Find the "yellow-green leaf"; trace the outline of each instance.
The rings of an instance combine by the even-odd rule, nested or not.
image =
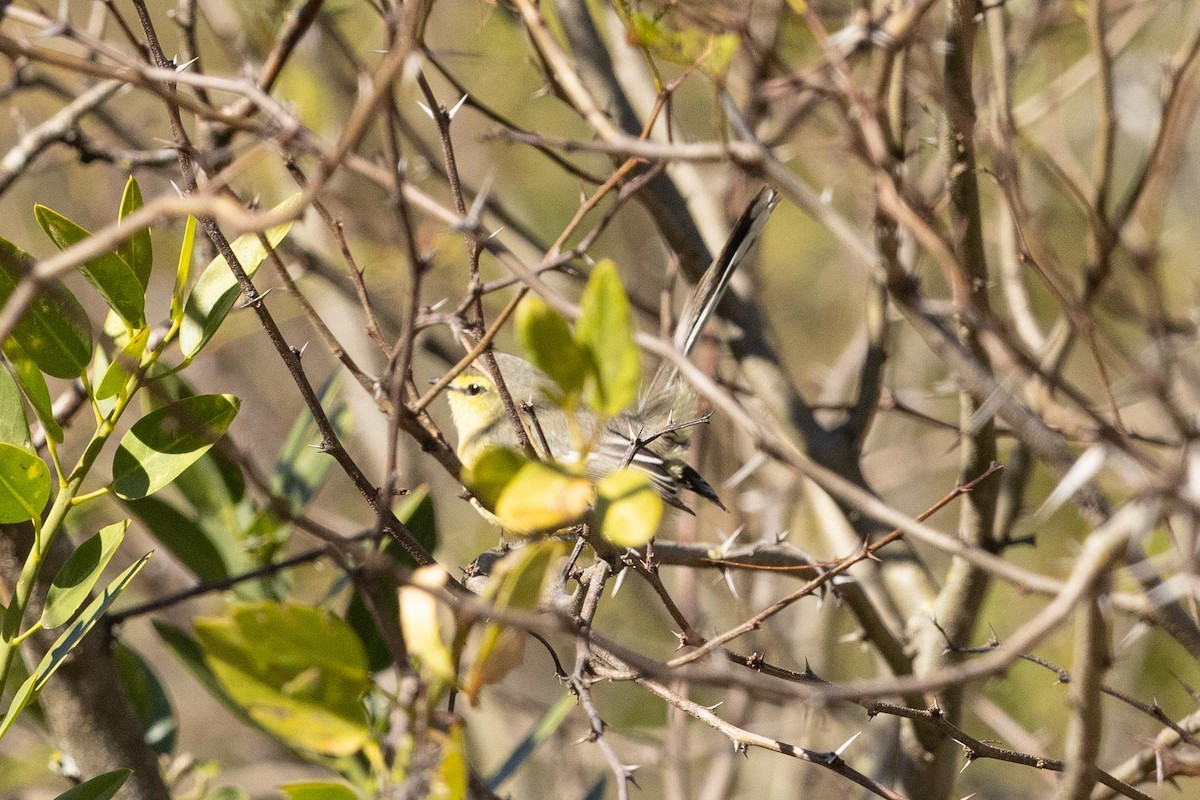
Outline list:
[[[202,272],[186,302],[179,337],[180,346],[184,357],[192,357],[211,339],[241,294],[241,288],[224,256],[218,256]],[[252,277],[269,255],[257,232],[238,237],[231,245],[234,255],[248,277]],[[271,247],[275,247],[285,238],[294,223],[289,221],[266,230],[265,236]],[[296,195],[276,206],[276,210],[295,205]]]
[[[38,367],[14,338],[9,338],[3,342],[3,351],[12,366],[18,383],[49,438],[58,443],[64,442],[64,432],[54,417],[51,397],[44,376]]]
[[[123,499],[136,499],[148,496],[169,484],[207,451],[225,433],[238,412],[240,401],[232,395],[198,395],[186,398],[149,414],[137,421],[123,437],[113,460],[113,491]]]
[[[447,735],[432,731],[431,740],[440,741],[442,748],[441,760],[436,771],[432,776],[426,800],[466,800],[469,796],[469,772],[466,759],[463,726],[455,723]]]
[[[76,786],[57,796],[54,800],[108,800],[113,797],[132,773],[132,769],[124,768],[98,775]]]
[[[563,392],[565,406],[572,407],[592,371],[587,352],[575,341],[565,319],[538,297],[532,295],[525,298],[518,307],[516,313],[516,332],[518,340],[528,359],[545,372]]]
[[[641,547],[654,537],[662,518],[663,502],[648,476],[639,470],[631,468],[624,468],[606,476],[597,482],[597,494],[596,515],[599,531],[604,538],[621,547]]]
[[[410,654],[416,657],[424,673],[447,684],[453,683],[455,676],[454,660],[443,636],[442,615],[437,600],[425,589],[443,586],[447,577],[444,569],[436,565],[429,565],[415,570],[412,576],[412,584],[401,587],[399,591],[399,605],[400,621],[406,646]]]
[[[565,553],[565,543],[548,539],[518,548],[501,559],[493,569],[486,595],[492,599],[495,606],[502,609],[514,608],[528,610],[537,608],[546,584],[552,577],[558,561]],[[525,632],[492,622],[486,625],[474,658],[463,682],[463,690],[473,704],[477,703],[479,691],[485,686],[499,682],[506,674],[522,664],[526,638]]]
[[[594,491],[590,482],[558,465],[532,460],[515,451],[495,448],[485,452],[466,473],[464,481],[484,503],[490,506],[502,526],[515,535],[527,535],[561,529],[579,521],[593,503]]]
[[[204,660],[228,696],[240,704],[259,725],[292,746],[334,757],[353,755],[371,738],[362,697],[372,687],[365,656],[358,638],[345,622],[325,610],[293,603],[279,604],[267,601],[235,606],[224,616],[198,619],[194,627],[204,653]]]
[[[116,396],[138,369],[149,338],[150,328],[141,328],[121,349],[103,374],[103,378],[95,390],[95,396],[98,401]]]
[[[713,33],[698,28],[686,29],[673,29],[662,20],[634,11],[630,17],[631,32],[634,40],[660,57],[669,61],[687,66],[697,66],[708,75],[718,77],[724,76],[741,40],[737,33]]]
[[[89,318],[86,311],[75,297],[60,282],[56,281],[44,287],[13,328],[12,335],[32,361],[44,372],[58,378],[77,379],[91,362],[92,342]],[[33,266],[33,258],[8,241],[0,238],[0,305],[5,304]]]
[[[641,379],[639,353],[633,338],[634,325],[630,304],[620,281],[615,262],[605,259],[594,268],[580,303],[581,313],[576,328],[576,340],[590,353],[595,371],[595,380],[590,383],[586,399],[597,410],[609,416],[620,413],[636,398]]]
[[[145,325],[144,312],[145,292],[149,276],[144,283],[130,265],[114,250],[95,257],[81,265],[80,270],[96,288],[111,308],[115,311],[132,327],[136,329]],[[62,250],[92,236],[90,232],[54,210],[37,204],[34,211],[36,220],[58,248]]]
[[[305,782],[299,783],[286,784],[279,787],[284,793],[288,800],[359,800],[358,795],[349,787],[341,783],[325,782]]]
[[[49,499],[51,488],[51,480],[48,467],[37,454],[22,447],[7,443],[0,443],[0,523],[13,523],[27,521],[39,516]]]
[[[78,546],[60,569],[48,590],[41,618],[41,625],[47,629],[53,629],[67,622],[83,604],[122,541],[129,524],[129,519],[104,528]]]
[[[27,446],[30,441],[30,433],[20,390],[15,379],[4,363],[0,360],[0,441],[19,446]]]
[[[144,290],[148,287],[153,263],[151,232],[148,226],[137,230],[119,246],[118,253],[136,276]],[[143,198],[140,187],[134,178],[130,176],[124,189],[118,216],[119,223],[143,205]]]

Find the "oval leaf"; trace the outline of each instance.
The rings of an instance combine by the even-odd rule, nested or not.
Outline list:
[[[209,341],[241,295],[241,289],[225,258],[219,255],[202,272],[186,302],[179,338],[181,350],[185,357],[191,358]],[[252,277],[269,255],[257,232],[239,236],[230,246],[247,276]],[[268,229],[265,235],[272,248],[276,247],[286,236],[294,222],[289,221]],[[295,204],[295,196],[280,204],[277,209]]]
[[[60,443],[64,442],[64,433],[54,417],[52,403],[45,379],[40,369],[25,353],[15,339],[10,338],[3,343],[3,352],[13,367],[17,381],[48,436],[56,442]]]
[[[206,662],[223,688],[258,724],[289,745],[334,757],[353,755],[371,738],[362,697],[372,686],[363,648],[347,623],[322,609],[290,603],[259,602],[233,607],[225,616],[199,619],[194,624]]]
[[[80,784],[59,795],[55,800],[110,800],[122,786],[132,773],[132,769],[124,768],[99,775]]]
[[[30,435],[20,390],[15,379],[5,364],[0,361],[0,441],[19,446],[26,446],[30,441]]]
[[[237,414],[240,401],[232,395],[199,395],[186,398],[149,414],[135,423],[122,439],[113,460],[113,490],[122,499],[136,499],[150,495],[169,484],[201,456],[224,434]]]
[[[104,372],[102,380],[95,390],[95,398],[99,400],[115,397],[127,383],[129,379],[138,369],[148,341],[150,328],[142,328],[127,342]]]
[[[75,297],[60,283],[56,281],[45,287],[14,326],[12,335],[35,364],[44,372],[57,378],[72,379],[79,377],[91,362],[92,342],[88,315]],[[0,305],[5,304],[34,264],[32,257],[8,241],[0,238]]]
[[[107,586],[103,593],[96,597],[83,613],[59,636],[33,672],[15,693],[0,727],[0,739],[11,728],[20,712],[29,705],[86,633],[91,629],[149,560],[153,553],[147,553],[125,570]]]
[[[97,289],[111,308],[117,312],[131,327],[138,328],[144,326],[144,298],[146,286],[140,280],[128,263],[116,252],[108,252],[89,260],[80,267],[81,271]],[[34,213],[39,224],[58,248],[63,250],[91,236],[90,232],[59,213],[42,205],[35,205]]]
[[[286,784],[279,787],[289,800],[359,800],[358,795],[351,789],[343,784],[330,782],[305,782],[301,783]]]
[[[445,584],[447,576],[445,570],[436,565],[429,565],[415,570],[411,578],[412,585],[401,587],[398,592],[400,625],[408,652],[416,658],[424,674],[447,684],[453,683],[456,674],[453,657],[446,643],[448,635],[443,633],[442,616],[436,599],[431,593],[420,587],[439,588]]]
[[[522,536],[564,528],[579,521],[592,504],[594,493],[591,483],[557,465],[531,460],[516,451],[498,448],[486,451],[464,474],[464,482],[483,503],[491,507],[499,523],[509,532]]]
[[[517,337],[527,357],[547,374],[560,388],[569,402],[578,396],[592,371],[588,354],[573,338],[566,320],[539,297],[529,296],[522,301],[516,312],[516,331]]]
[[[587,397],[589,403],[599,411],[610,416],[619,413],[636,398],[641,378],[639,353],[633,338],[634,327],[630,304],[620,281],[616,266],[611,260],[605,259],[594,268],[581,300],[581,313],[576,326],[576,339],[591,354],[596,378]]]
[[[129,524],[129,519],[104,528],[84,542],[74,551],[55,577],[48,591],[41,619],[44,628],[53,629],[67,622],[87,599],[91,590],[123,540]]]
[[[204,582],[214,582],[228,578],[231,573],[221,551],[205,528],[173,506],[155,497],[146,497],[136,500],[126,501],[125,506],[152,535],[163,546],[200,580]]]
[[[119,246],[118,253],[133,272],[143,287],[143,292],[148,286],[153,263],[151,233],[148,227],[139,229]],[[124,189],[118,217],[119,222],[143,206],[143,197],[138,184],[131,175]]]
[[[113,654],[121,682],[142,726],[144,742],[160,755],[170,755],[174,748],[178,730],[176,715],[166,691],[160,679],[148,662],[136,651],[117,641]]]
[[[606,476],[596,483],[598,496],[596,511],[599,531],[604,538],[621,547],[631,548],[643,546],[653,538],[657,530],[663,514],[663,502],[647,474],[634,468],[623,468]]]
[[[177,267],[176,277],[170,305],[170,317],[173,322],[178,321],[182,315],[184,306],[184,295],[188,282],[193,254],[196,223],[195,217],[189,216],[186,222]]]
[[[301,412],[292,426],[279,454],[270,484],[272,492],[286,501],[293,512],[298,513],[308,505],[319,491],[334,460],[317,446],[321,440],[321,434],[310,413],[306,409]],[[334,373],[322,386],[317,395],[336,433],[341,437],[351,431],[352,419],[348,406],[340,397],[339,384]]]
[[[27,521],[40,515],[49,499],[51,488],[51,480],[48,467],[37,454],[12,444],[0,443],[0,523],[11,523]]]

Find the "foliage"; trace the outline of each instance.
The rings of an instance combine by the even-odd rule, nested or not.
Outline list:
[[[0,431],[0,754],[0,795],[23,795],[49,759],[73,785],[64,800],[241,800],[273,790],[288,799],[564,797],[869,797],[934,799],[1046,793],[1071,800],[1192,791],[1199,736],[1200,622],[1195,595],[1200,420],[1193,231],[1200,89],[1200,3],[771,3],[226,0],[116,3],[0,4],[10,126],[0,140]],[[482,443],[445,426],[447,399],[479,398]],[[63,722],[66,697],[129,722],[122,732]],[[650,355],[664,362],[643,384]]]

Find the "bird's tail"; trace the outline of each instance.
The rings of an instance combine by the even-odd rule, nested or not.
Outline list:
[[[772,211],[779,204],[779,194],[771,187],[763,187],[741,215],[721,251],[705,272],[687,300],[676,328],[674,343],[677,350],[684,355],[690,354],[708,321],[719,304],[735,271],[755,244]],[[677,377],[677,368],[667,361],[659,369],[642,398],[656,398],[668,393],[668,387]]]

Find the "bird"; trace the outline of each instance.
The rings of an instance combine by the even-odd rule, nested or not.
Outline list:
[[[629,409],[604,420],[585,407],[566,410],[552,400],[559,393],[553,380],[535,365],[518,356],[496,351],[492,355],[513,401],[522,411],[531,440],[548,448],[554,461],[572,464],[580,459],[579,442],[586,442],[582,471],[589,479],[597,479],[622,466],[632,466],[646,473],[665,502],[688,513],[693,513],[683,500],[683,492],[690,492],[726,510],[715,490],[684,458],[691,427],[707,418],[695,419],[697,403],[694,391],[680,376],[675,364],[666,360]],[[735,271],[756,243],[780,195],[767,186],[759,192],[739,218],[725,244],[688,297],[675,330],[673,346],[681,355],[688,356],[726,291]],[[479,359],[455,377],[446,387],[453,424],[457,435],[456,453],[464,465],[471,466],[487,451],[498,447],[520,449],[520,442],[495,382]]]

